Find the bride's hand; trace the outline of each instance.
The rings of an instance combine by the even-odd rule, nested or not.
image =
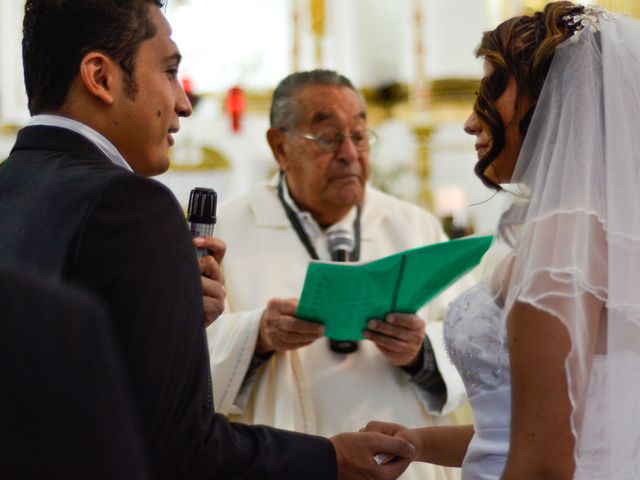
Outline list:
[[[364,432],[376,432],[391,436],[394,436],[402,438],[406,440],[416,448],[417,456],[419,458],[421,454],[421,450],[422,446],[419,435],[413,430],[398,424],[378,421],[370,421],[364,428],[359,431]],[[376,462],[380,464],[386,463],[392,460],[392,458],[385,456],[377,456]]]

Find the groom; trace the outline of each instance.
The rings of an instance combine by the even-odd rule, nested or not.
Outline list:
[[[204,333],[200,278],[192,243],[181,209],[167,188],[145,177],[161,173],[168,168],[168,150],[179,127],[179,117],[189,116],[192,108],[176,76],[181,58],[159,0],[26,0],[23,45],[24,72],[30,112],[34,115],[27,127],[21,130],[10,156],[0,168],[0,264],[6,264],[88,290],[106,304],[123,358],[154,478],[316,479],[355,478],[393,479],[403,471],[415,451],[406,441],[374,433],[346,433],[327,439],[264,427],[233,424],[213,411],[209,362]],[[372,458],[381,451],[397,455],[393,462],[378,467]],[[221,288],[218,265],[209,257],[210,274]],[[90,372],[91,358],[77,361]],[[215,292],[217,302],[224,299],[224,289]],[[80,463],[89,457],[79,451],[76,456]],[[222,243],[212,240],[208,244],[223,250]],[[76,395],[82,397],[84,385],[77,385]],[[34,452],[49,447],[34,444]]]

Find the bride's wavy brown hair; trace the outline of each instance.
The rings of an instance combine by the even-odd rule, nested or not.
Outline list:
[[[484,33],[480,45],[475,52],[476,57],[484,58],[490,65],[490,73],[482,79],[475,104],[474,110],[491,134],[491,148],[476,164],[474,170],[476,174],[485,185],[496,190],[502,190],[500,185],[487,178],[484,173],[504,148],[505,138],[505,127],[499,114],[495,107],[495,102],[505,90],[509,76],[513,76],[516,82],[518,102],[526,99],[532,105],[524,115],[519,125],[520,133],[524,136],[529,126],[538,99],[557,47],[574,33],[575,27],[562,17],[582,13],[585,7],[566,1],[559,1],[546,5],[543,11],[531,15],[514,17],[500,24],[495,30]]]

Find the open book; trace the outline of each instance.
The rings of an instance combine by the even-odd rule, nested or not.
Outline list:
[[[366,263],[338,263],[314,261],[309,263],[303,288],[296,314],[298,318],[316,321],[325,324],[325,336],[337,340],[360,340],[368,319],[383,319],[391,312],[414,313],[453,282],[477,265],[492,242],[493,236],[463,238],[412,249]]]

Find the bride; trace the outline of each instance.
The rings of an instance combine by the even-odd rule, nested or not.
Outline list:
[[[476,54],[485,60],[485,73],[473,112],[465,124],[465,132],[475,136],[479,160],[474,170],[485,184],[508,195],[512,200],[498,224],[498,240],[512,249],[495,273],[452,303],[445,319],[445,336],[449,354],[462,375],[474,413],[474,426],[410,428],[373,421],[365,429],[403,436],[416,445],[419,461],[462,467],[462,480],[515,479],[640,479],[640,329],[640,65],[640,23],[599,9],[563,1],[548,4],[542,13],[512,18],[484,35]]]

